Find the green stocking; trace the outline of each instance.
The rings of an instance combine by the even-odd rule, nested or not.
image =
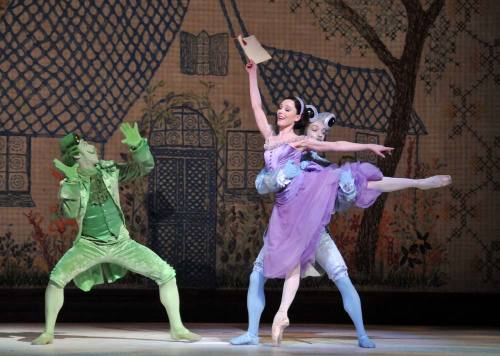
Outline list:
[[[180,316],[179,305],[179,296],[175,278],[174,278],[159,287],[160,293],[160,299],[167,312],[170,324],[170,330],[171,338],[176,341],[197,341],[201,339],[200,335],[190,332],[183,324]]]
[[[54,332],[55,325],[58,314],[63,304],[64,300],[64,290],[61,288],[59,288],[49,282],[45,294],[45,330],[39,337],[32,341],[32,345],[42,345],[49,344],[53,342]]]

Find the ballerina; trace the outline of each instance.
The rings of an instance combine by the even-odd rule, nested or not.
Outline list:
[[[307,274],[313,269],[314,255],[322,231],[329,221],[334,207],[341,171],[335,167],[316,165],[301,171],[282,191],[277,193],[267,232],[264,238],[265,253],[263,260],[263,272],[265,278],[285,278],[281,303],[273,321],[272,333],[273,343],[279,345],[282,338],[283,331],[289,324],[287,313],[297,291],[301,274]],[[276,132],[269,125],[263,109],[257,81],[257,67],[251,60],[246,67],[249,77],[251,102],[257,125],[266,142],[264,156],[267,170],[276,170],[282,168],[290,160],[299,162],[303,151],[312,150],[320,152],[333,151],[356,151],[369,150],[382,157],[393,149],[381,145],[352,143],[344,141],[330,142],[323,142],[297,135],[294,130],[303,130],[307,121],[315,115],[311,109],[306,110],[304,103],[300,98],[288,98],[282,101],[277,112]],[[355,204],[361,207],[369,207],[381,192],[367,189],[366,182],[370,180],[381,180],[383,176],[378,168],[368,163],[351,164],[351,171],[363,178],[360,182],[360,193]]]

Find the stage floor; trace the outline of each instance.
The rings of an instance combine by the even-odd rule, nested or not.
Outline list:
[[[233,346],[228,344],[229,339],[242,333],[243,324],[187,324],[191,329],[204,337],[200,342],[191,343],[168,342],[167,324],[153,323],[124,323],[80,324],[59,323],[54,344],[42,346],[33,346],[29,343],[37,336],[41,329],[41,324],[0,324],[0,355],[183,355],[302,355],[306,354],[323,355],[352,355],[356,354],[389,355],[500,355],[500,329],[390,326],[372,326],[368,328],[370,335],[377,345],[377,349],[362,349],[358,347],[353,328],[347,325],[317,324],[301,324],[293,325],[287,329],[284,342],[280,348],[272,347],[270,343],[270,325],[265,325],[261,330],[261,346]]]

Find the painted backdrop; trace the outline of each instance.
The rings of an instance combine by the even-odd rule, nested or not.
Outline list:
[[[138,121],[143,135],[148,138],[157,164],[150,176],[121,186],[121,200],[133,238],[149,246],[176,268],[180,286],[199,288],[243,288],[261,243],[274,198],[257,196],[253,181],[263,165],[263,143],[252,117],[243,54],[233,39],[239,33],[256,35],[274,58],[260,66],[260,85],[270,120],[281,98],[297,94],[323,111],[335,112],[338,119],[329,139],[393,144],[397,149],[391,160],[379,161],[371,154],[329,155],[331,161],[362,160],[379,164],[386,174],[415,178],[436,174],[452,174],[455,183],[449,188],[431,191],[407,191],[386,195],[369,211],[355,210],[333,217],[330,228],[354,278],[362,290],[397,290],[455,292],[500,292],[500,238],[498,221],[500,125],[495,116],[499,111],[497,96],[500,83],[500,34],[495,17],[500,5],[492,0],[363,1],[307,0],[175,0],[153,1],[109,0],[95,1],[0,0],[0,285],[4,287],[40,287],[46,284],[50,269],[71,244],[76,231],[75,222],[56,215],[59,174],[52,166],[52,159],[59,156],[57,139],[75,130],[97,145],[104,159],[130,160],[117,127],[123,122]],[[136,275],[111,287],[150,287],[151,283]],[[330,288],[326,279],[306,280],[306,287]]]

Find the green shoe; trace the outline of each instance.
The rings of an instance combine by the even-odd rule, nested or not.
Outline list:
[[[178,341],[195,342],[200,340],[201,336],[192,332],[185,328],[184,328],[176,330],[172,329],[170,331],[171,339],[174,341]]]
[[[45,332],[40,335],[40,336],[33,340],[31,344],[34,345],[41,345],[52,344],[53,342],[54,335],[50,333],[46,332]]]

